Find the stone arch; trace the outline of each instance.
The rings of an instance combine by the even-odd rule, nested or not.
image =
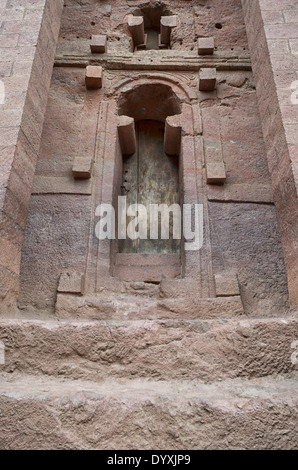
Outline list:
[[[188,150],[189,144],[187,135],[192,134],[193,124],[193,118],[190,105],[194,92],[169,74],[156,74],[148,77],[143,75],[136,79],[125,80],[115,86],[113,97],[114,109],[121,127],[121,133],[118,134],[121,151],[116,153],[116,169],[115,174],[119,176],[116,183],[118,188],[125,188],[124,172],[125,168],[125,152],[121,143],[120,135],[123,131],[123,127],[127,126],[126,142],[136,141],[134,133],[134,123],[141,123],[146,120],[163,123],[165,127],[164,134],[164,154],[173,159],[177,157],[177,171],[176,175],[177,189],[176,195],[171,202],[183,204],[185,193],[185,182],[189,186],[188,179],[184,169],[185,165],[184,159],[188,156],[183,148]],[[181,239],[179,247],[172,244],[169,251],[156,252],[154,263],[163,265],[167,276],[180,277],[184,272],[185,261],[183,240]],[[129,258],[121,253],[121,243],[113,243],[111,261],[113,269],[117,276],[125,280],[152,280],[156,278],[141,279],[137,277],[140,272],[137,264],[141,262],[136,260],[136,278],[133,277],[134,263],[137,257]],[[144,270],[145,274],[151,273],[154,268],[147,266]],[[129,261],[129,271],[122,266]],[[186,189],[193,195],[195,190],[191,188]],[[135,150],[132,148],[129,152],[132,156]],[[116,189],[118,197],[122,192]],[[123,277],[123,271],[125,277],[129,273],[130,278]],[[120,184],[120,173],[123,177]],[[175,253],[170,254],[171,248]],[[170,145],[165,144],[168,140]]]
[[[163,83],[150,82],[137,85],[121,93],[117,101],[117,109],[121,124],[119,129],[123,158],[123,164],[122,195],[126,196],[130,204],[136,201],[144,206],[149,210],[150,203],[165,204],[169,206],[179,203],[179,161],[181,132],[178,128],[178,143],[174,150],[166,145],[166,137],[167,121],[170,117],[180,115],[182,110],[181,102],[170,86]],[[120,251],[134,253],[155,253],[180,252],[180,243],[172,239],[167,241],[163,240],[132,241],[127,239],[119,244]],[[136,147],[131,147],[130,142],[137,142]],[[176,139],[171,133],[171,141]],[[127,149],[131,155],[126,155]],[[169,149],[169,154],[165,149]]]
[[[149,74],[140,74],[136,77],[127,78],[115,84],[110,93],[117,102],[118,103],[120,96],[120,94],[124,94],[132,91],[143,85],[156,84],[154,85],[160,86],[164,85],[169,88],[174,96],[178,99],[180,103],[185,103],[190,104],[192,99],[197,99],[197,92],[187,85],[185,83],[184,77],[179,77],[176,73],[175,77],[170,74],[172,73],[153,73]],[[194,79],[196,77],[191,77]]]
[[[118,113],[119,116],[124,115],[130,116],[136,121],[148,119],[165,122],[167,117],[177,114],[181,114],[182,108],[181,101],[170,86],[159,82],[150,82],[148,83],[138,84],[121,93],[117,101]]]
[[[98,174],[98,192],[94,200],[95,207],[102,203],[112,204],[114,208],[118,208],[118,198],[121,194],[121,188],[123,173],[123,153],[119,133],[119,123],[129,126],[133,131],[135,116],[139,121],[146,117],[146,113],[134,115],[130,107],[132,92],[136,92],[152,90],[148,85],[163,86],[163,93],[168,93],[168,105],[163,107],[163,113],[158,117],[157,121],[165,122],[165,127],[168,128],[171,142],[173,133],[180,136],[177,147],[170,149],[169,155],[179,155],[179,172],[180,204],[198,203],[199,195],[195,174],[196,170],[196,158],[201,159],[201,149],[196,149],[195,137],[198,131],[198,106],[196,102],[197,96],[196,90],[188,86],[186,80],[193,77],[186,77],[182,74],[174,76],[169,72],[154,72],[150,73],[140,72],[131,77],[124,77],[113,85],[106,93],[107,100],[102,103],[101,109],[102,117],[106,125],[101,130],[100,139],[105,142],[102,156],[101,175]],[[105,263],[96,264],[91,255],[88,267],[88,282],[95,290],[101,288],[104,279],[113,278],[117,283],[120,277],[117,271],[117,266],[119,255],[119,241],[117,236],[116,239],[100,241],[99,244],[95,237],[91,240],[90,253],[98,253],[99,258],[104,256]],[[191,276],[200,277],[200,270],[199,251],[193,254],[184,251],[184,240],[181,240],[181,253],[179,263],[173,262],[170,267],[172,273],[174,268],[174,277],[180,276],[188,278],[190,266],[192,266]],[[151,268],[140,270],[147,275]],[[162,263],[163,269],[168,263],[163,258]],[[121,114],[125,112],[132,116]],[[181,110],[180,114],[173,113]],[[168,111],[171,116],[166,116]],[[194,154],[198,151],[197,158]],[[133,272],[130,265],[129,271]],[[162,256],[168,258],[168,254]],[[131,258],[127,261],[131,264]],[[154,101],[154,96],[150,98]]]

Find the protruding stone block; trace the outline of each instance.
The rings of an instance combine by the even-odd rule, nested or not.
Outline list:
[[[91,178],[92,166],[92,162],[91,158],[76,157],[73,166],[72,171],[74,178],[79,179],[87,179]]]
[[[218,297],[222,297],[239,296],[240,292],[238,278],[236,274],[218,274],[214,276],[215,281],[216,295]]]
[[[226,180],[226,174],[225,167],[223,162],[215,162],[213,163],[207,163],[206,168],[207,184],[224,184]]]
[[[58,287],[58,293],[64,293],[81,294],[81,295],[84,293],[85,277],[82,273],[74,272],[66,272],[61,274]]]
[[[177,26],[177,16],[163,16],[160,23],[161,27],[160,32],[160,47],[168,46],[170,45],[171,37],[171,30],[175,27]]]
[[[199,38],[198,41],[198,51],[199,55],[212,55],[214,52],[214,38],[212,37],[208,37],[210,38]]]
[[[144,22],[144,18],[141,16],[137,16],[129,15],[128,18],[128,27],[133,39],[134,44],[134,48],[140,45],[145,44],[145,35]]]
[[[126,116],[120,116],[118,123],[118,132],[120,143],[121,150],[124,155],[133,155],[136,151],[136,139],[135,126],[134,119],[130,117]]]
[[[106,52],[107,44],[107,36],[105,35],[92,35],[91,44],[90,43],[91,52],[94,53],[104,53]]]
[[[181,146],[181,132],[182,130],[181,115],[176,115],[170,116],[166,119],[165,129],[164,146],[165,153],[169,155],[179,155]]]
[[[102,76],[103,72],[101,66],[90,66],[90,65],[86,67],[86,74],[85,79],[86,87],[95,89],[102,88]]]
[[[216,85],[216,69],[214,68],[201,68],[199,74],[199,90],[207,92],[212,91],[215,89]]]

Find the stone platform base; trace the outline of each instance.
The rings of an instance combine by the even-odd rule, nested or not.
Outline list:
[[[110,450],[131,449],[190,449],[298,449],[296,429],[298,417],[298,395],[295,377],[274,379],[270,378],[249,380],[237,379],[209,385],[196,381],[160,381],[137,379],[117,381],[109,380],[98,383],[35,376],[2,374],[0,403],[1,449],[106,449]]]
[[[0,368],[0,449],[253,449],[297,449],[298,396],[297,379],[297,367],[293,362],[293,343],[298,337],[298,315],[272,319],[249,319],[244,316],[232,319],[196,320],[166,319],[80,321],[4,319],[0,321],[0,340],[3,347]]]
[[[121,295],[116,298],[105,296],[78,296],[63,294],[58,294],[56,306],[56,315],[60,320],[71,319],[113,320],[168,319],[177,319],[182,318],[186,320],[191,319],[232,318],[244,315],[243,307],[240,296],[207,299],[195,298],[180,298],[176,299],[172,298],[160,299],[138,297],[134,295]]]

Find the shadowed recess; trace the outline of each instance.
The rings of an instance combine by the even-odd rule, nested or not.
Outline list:
[[[181,113],[181,104],[179,99],[173,91],[170,86],[162,84],[145,84],[134,88],[122,94],[121,95],[118,102],[118,114],[133,117],[137,121],[147,119],[155,120],[164,122],[168,116],[170,116]]]

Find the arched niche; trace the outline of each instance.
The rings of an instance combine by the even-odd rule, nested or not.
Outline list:
[[[160,26],[160,21],[162,16],[168,16],[172,15],[171,11],[164,5],[159,2],[155,2],[155,4],[142,7],[143,8],[136,8],[133,12],[133,16],[143,16],[145,29],[155,28],[155,29],[159,30]]]
[[[171,30],[177,26],[177,15],[172,15],[165,5],[160,2],[149,3],[144,4],[142,8],[136,8],[132,14],[127,15],[128,28],[132,37],[133,51],[144,50],[155,50],[171,48]]]
[[[200,199],[196,173],[196,158],[202,160],[201,146],[196,149],[195,136],[198,132],[198,108],[192,101],[197,95],[178,77],[174,79],[171,75],[156,72],[123,79],[114,85],[107,102],[103,103],[101,122],[106,124],[100,126],[99,140],[104,143],[98,165],[95,188],[94,211],[100,203],[107,203],[117,207],[123,179],[123,153],[133,154],[134,150],[135,122],[150,119],[165,123],[165,143],[168,142],[167,152],[179,155],[179,190],[180,204],[196,204]],[[148,257],[145,253],[146,261],[137,259],[138,254],[119,253],[119,239],[98,241],[93,236],[90,246],[90,256],[88,261],[87,280],[88,289],[98,291],[105,285],[123,280],[128,281],[160,282],[161,279],[192,278],[200,279],[201,271],[200,252],[185,251],[185,240],[181,240],[181,253],[154,254]],[[123,137],[122,148],[119,129],[123,126]]]
[[[136,121],[148,119],[165,122],[166,118],[177,114],[181,114],[182,110],[181,100],[173,90],[171,86],[161,83],[148,83],[134,87],[120,94],[118,101],[118,116],[124,115],[132,117]]]
[[[161,17],[171,15],[171,12],[163,5],[160,2],[155,5],[136,9],[132,15],[141,17],[140,16],[144,18],[144,31],[147,36],[147,41],[146,45],[148,50],[159,50],[159,38],[161,23]]]
[[[150,204],[165,204],[169,207],[173,204],[180,204],[183,193],[181,171],[179,162],[181,137],[181,125],[177,124],[177,117],[179,122],[182,109],[181,101],[174,92],[170,86],[160,83],[147,83],[132,88],[120,94],[118,99],[117,108],[119,117],[118,124],[118,133],[122,156],[118,159],[117,174],[122,173],[121,184],[117,195],[126,196],[128,207],[132,204],[141,204],[146,207],[148,216],[150,212]],[[147,227],[148,238],[133,240],[129,238],[118,240],[115,273],[126,280],[145,280],[138,277],[140,270],[137,266],[145,262],[149,254],[151,266],[146,269],[158,276],[161,263],[168,277],[178,277],[181,272],[181,251],[182,239],[178,240],[173,237],[174,216],[171,212],[169,229],[170,235],[168,240],[162,239],[160,221],[157,240],[150,240],[150,217],[147,221]],[[129,269],[123,269],[123,264],[129,259]],[[136,277],[132,272],[136,267]],[[127,226],[131,219],[127,217]]]

